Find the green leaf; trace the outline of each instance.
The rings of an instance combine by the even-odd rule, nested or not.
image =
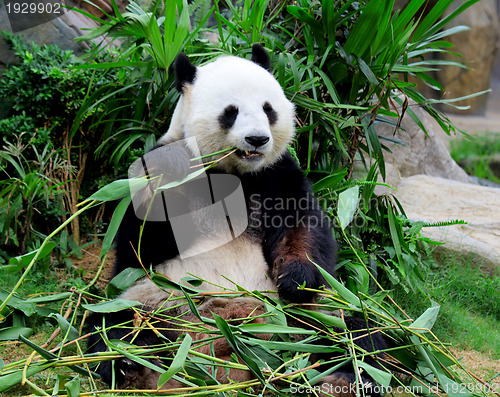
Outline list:
[[[261,345],[273,350],[279,350],[287,352],[314,353],[332,353],[343,352],[346,350],[341,348],[335,347],[331,345],[318,345],[314,343],[298,342],[288,342],[276,341],[258,340]]]
[[[80,395],[80,380],[78,376],[75,376],[74,378],[65,384],[65,389],[67,392],[68,397],[79,397]]]
[[[181,370],[184,364],[191,346],[192,341],[192,337],[188,334],[186,334],[171,364],[167,371],[160,375],[158,382],[158,388],[160,388],[173,376],[179,371]]]
[[[344,230],[352,220],[357,207],[358,202],[359,198],[359,186],[357,185],[350,188],[339,194],[338,208],[337,208],[340,227]]]
[[[193,294],[199,294],[203,290],[198,290],[192,287],[186,285],[182,285],[167,278],[161,274],[155,272],[151,277],[153,283],[162,288],[165,288],[170,290],[174,290],[183,291]]]
[[[131,179],[125,179],[117,180],[107,185],[100,189],[89,197],[88,200],[96,200],[105,202],[108,201],[112,201],[120,199],[130,195],[131,190],[135,192],[147,186],[148,182],[145,178],[135,178]]]
[[[318,321],[322,324],[329,326],[337,327],[338,328],[347,329],[345,322],[339,317],[327,314],[322,312],[309,310],[300,308],[287,309],[287,310],[295,313],[305,315]],[[294,331],[290,331],[290,333],[299,333]]]
[[[100,261],[104,257],[111,247],[115,238],[117,232],[126,211],[132,200],[132,196],[125,196],[116,207],[102,243],[100,255]]]
[[[400,225],[396,225],[396,217],[394,211],[390,203],[387,206],[388,220],[390,232],[394,247],[399,262],[403,261],[402,260],[402,256],[401,241],[398,228],[396,228]]]
[[[376,382],[380,385],[386,388],[389,386],[392,379],[392,373],[378,369],[358,359],[357,364],[358,366],[366,370],[367,372],[373,379]]]
[[[315,183],[314,183],[312,187],[314,192],[317,192],[321,190],[326,189],[333,188],[333,189],[337,188],[341,181],[343,181],[346,175],[347,175],[347,171],[348,170],[344,169],[342,171],[328,175],[327,177],[323,178]]]
[[[141,302],[123,299],[119,298],[120,299],[116,299],[95,304],[82,304],[82,307],[89,311],[101,313],[106,313],[117,312],[134,307],[143,305]]]
[[[71,292],[65,292],[61,293],[55,294],[45,296],[28,299],[27,302],[32,303],[37,303],[35,304],[51,302],[65,299],[69,298],[72,294]]]
[[[18,340],[20,334],[27,338],[31,336],[33,334],[33,330],[32,328],[22,327],[8,327],[6,328],[1,328],[0,331],[0,341],[3,341]]]
[[[145,271],[141,268],[126,268],[112,279],[108,285],[106,292],[108,298],[114,298],[134,284],[136,281],[145,276]]]
[[[350,263],[348,266],[350,272],[350,276],[347,281],[348,288],[352,286],[351,290],[361,292],[366,294],[369,292],[369,288],[370,276],[366,266],[359,263]]]
[[[338,281],[332,275],[315,263],[311,261],[313,263],[314,263],[325,279],[330,285],[334,290],[338,292],[340,296],[344,298],[348,303],[360,309],[361,305],[359,298]]]
[[[440,305],[436,304],[426,310],[420,317],[415,320],[411,326],[413,328],[420,328],[424,329],[431,330],[438,316],[440,308]],[[421,330],[415,330],[419,333],[423,333],[427,331]]]
[[[35,313],[37,309],[35,305],[30,301],[24,300],[15,295],[14,295],[8,300],[7,306],[21,311],[28,317]],[[9,294],[5,290],[0,290],[0,301],[4,303]]]
[[[41,356],[46,359],[52,361],[52,363],[63,361],[63,359],[39,346],[32,342],[21,334],[20,333],[18,339],[27,345]],[[68,369],[69,368],[78,373],[82,375],[87,376],[90,374],[99,378],[100,376],[93,372],[87,370],[77,365],[68,365]],[[48,367],[53,364],[49,364]]]
[[[265,380],[257,363],[252,359],[244,354],[241,350],[238,345],[235,337],[226,321],[216,314],[214,312],[213,316],[218,329],[219,329],[229,345],[248,367],[253,374],[264,384]]]
[[[68,336],[68,340],[71,341],[76,339],[80,336],[77,330],[63,317],[59,314],[57,313],[53,313],[48,316],[49,317],[54,318],[56,319],[63,334],[67,334]]]
[[[20,268],[25,267],[31,262],[36,255],[39,250],[38,249],[25,254],[20,256],[14,257],[9,260],[9,264],[14,265]],[[37,259],[38,261],[46,257],[55,247],[56,243],[50,240],[43,248],[40,253]]]
[[[284,326],[273,324],[249,323],[247,324],[243,324],[238,326],[237,328],[254,334],[270,333],[279,334],[310,334],[312,335],[316,333],[314,330],[308,330],[301,328]],[[295,310],[300,310],[299,308]]]
[[[23,377],[23,371],[17,371],[4,375],[0,375],[0,392],[3,392],[8,389],[20,383]],[[50,363],[45,365],[30,365],[27,369],[26,373],[26,377],[28,378],[50,367]]]

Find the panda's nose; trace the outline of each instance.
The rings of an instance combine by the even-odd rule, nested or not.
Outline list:
[[[269,141],[269,137],[260,135],[255,135],[257,136],[249,136],[245,137],[245,141],[256,148],[264,145]]]

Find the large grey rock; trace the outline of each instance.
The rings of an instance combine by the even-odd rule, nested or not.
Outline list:
[[[407,113],[401,124],[404,130],[395,131],[393,127],[383,123],[376,126],[379,136],[400,140],[405,145],[388,142],[383,142],[393,153],[386,153],[386,182],[394,187],[397,191],[381,186],[376,187],[376,194],[394,194],[401,203],[408,217],[413,220],[419,220],[432,223],[457,219],[464,220],[469,224],[443,227],[431,227],[423,229],[423,235],[437,241],[446,243],[435,250],[438,257],[445,253],[471,260],[484,266],[492,272],[500,271],[500,189],[477,185],[451,157],[445,146],[437,136],[434,126],[426,112],[411,103],[412,108],[426,130],[426,135]]]
[[[500,189],[469,184],[447,179],[425,175],[416,175],[401,179],[396,195],[402,204],[409,219],[430,222],[448,221],[456,219],[465,220],[469,224],[440,227],[423,228],[423,235],[437,241],[441,241],[446,243],[437,250],[438,255],[444,252],[450,253],[479,264],[494,273],[500,271]]]
[[[398,187],[401,178],[419,174],[431,175],[463,182],[472,182],[465,172],[451,157],[446,147],[436,135],[433,125],[430,121],[430,116],[422,109],[413,102],[409,102],[412,110],[422,123],[426,132],[424,132],[410,116],[408,112],[404,115],[401,125],[402,129],[395,130],[393,126],[384,123],[376,124],[376,130],[379,136],[398,141],[402,143],[383,142],[392,153],[384,153],[386,165],[386,183]],[[377,188],[379,192],[382,188]]]

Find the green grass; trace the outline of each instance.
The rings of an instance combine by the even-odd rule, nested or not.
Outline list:
[[[471,157],[477,157],[493,155],[500,153],[500,143],[499,134],[493,133],[485,133],[475,136],[470,136],[464,139],[454,140],[450,141],[450,155],[456,160],[462,160]]]
[[[407,294],[401,289],[395,290],[395,298],[409,314],[415,317],[421,313],[434,301],[441,305],[440,313],[433,330],[441,341],[450,343],[454,346],[466,349],[471,349],[491,355],[492,359],[500,359],[500,277],[496,276],[492,277],[482,272],[479,268],[473,267],[469,264],[462,264],[453,259],[447,259],[445,264],[440,267],[434,267],[427,275],[423,293],[413,293]]]
[[[500,138],[499,134],[493,133],[485,133],[477,136],[471,136],[465,139],[453,140],[450,143],[450,153],[453,159],[463,165],[466,172],[481,179],[487,179],[500,184],[500,179],[492,171],[490,167],[490,161],[489,157],[500,154]]]
[[[44,293],[55,293],[59,292],[63,289],[62,280],[53,275],[48,275],[41,272],[32,272],[22,284],[17,292],[18,295],[24,297]],[[10,291],[20,277],[20,273],[14,272],[15,273],[4,272],[0,272],[0,288]]]

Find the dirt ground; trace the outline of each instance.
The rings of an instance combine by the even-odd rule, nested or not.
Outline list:
[[[101,264],[99,257],[101,249],[101,243],[97,243],[83,249],[82,250],[82,258],[72,258],[73,265],[79,269],[83,269],[83,273],[82,277],[85,282],[91,282],[94,278],[99,270]],[[97,286],[103,289],[106,287],[111,278],[112,270],[115,257],[114,251],[110,251],[98,279],[96,283]]]

